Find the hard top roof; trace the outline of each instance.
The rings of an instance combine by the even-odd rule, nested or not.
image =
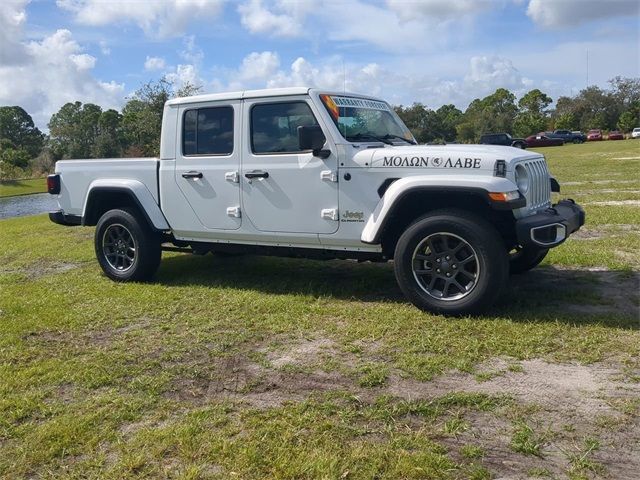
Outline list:
[[[166,102],[167,105],[177,105],[213,101],[236,100],[251,98],[274,97],[300,95],[305,95],[311,92],[316,91],[333,95],[348,96],[374,99],[376,97],[348,92],[337,92],[306,87],[288,87],[284,88],[276,88],[227,92],[221,93],[207,94],[175,98]]]

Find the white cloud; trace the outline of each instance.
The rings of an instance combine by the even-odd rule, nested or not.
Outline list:
[[[26,19],[26,14],[25,10],[28,0],[4,0],[0,13],[0,65],[20,63],[24,55],[24,47],[18,40],[23,25]]]
[[[111,0],[57,0],[57,6],[73,13],[77,22],[83,25],[102,26],[117,23],[131,22],[139,26],[149,35],[161,37],[167,37],[178,36],[182,34],[190,21],[219,16],[222,10],[223,0],[161,0],[145,1]]]
[[[277,53],[266,51],[261,53],[253,52],[244,58],[238,74],[238,79],[242,81],[248,81],[264,79],[268,79],[275,74],[280,64],[280,61]]]
[[[631,16],[640,14],[640,2],[636,0],[611,0],[607,1],[597,0],[530,0],[527,10],[527,15],[536,23],[544,27],[556,28],[576,25],[609,17],[626,15]]]
[[[101,52],[104,56],[108,56],[111,54],[111,50],[107,42],[103,40],[99,40],[99,45]]]
[[[153,57],[147,56],[144,65],[145,70],[150,71],[155,71],[162,70],[166,67],[166,63],[163,57]]]
[[[184,42],[185,48],[180,52],[180,56],[186,61],[193,64],[201,64],[204,57],[204,52],[195,44],[195,35],[189,35],[184,38]]]
[[[381,50],[397,53],[410,51],[415,52],[435,51],[450,46],[451,41],[459,42],[472,31],[467,27],[474,16],[456,16],[455,29],[450,25],[451,21],[443,21],[443,18],[422,16],[415,13],[405,18],[399,14],[395,14],[387,8],[357,0],[343,3],[329,2],[322,6],[324,33],[329,40],[341,42],[346,46],[361,44],[375,47]]]
[[[78,71],[89,70],[95,67],[96,62],[96,58],[88,54],[72,54],[68,57],[77,67]]]
[[[470,72],[465,78],[465,84],[475,86],[474,90],[487,92],[492,91],[499,87],[507,88],[516,92],[531,85],[531,81],[523,76],[514,66],[511,60],[496,56],[473,56],[470,61]]]
[[[191,64],[179,64],[175,69],[175,71],[166,74],[166,79],[172,83],[178,90],[188,84],[194,86],[202,86],[204,82],[200,76],[197,67]]]
[[[4,57],[0,63],[0,104],[9,105],[20,105],[29,113],[40,128],[45,128],[51,116],[65,103],[73,101],[92,102],[107,108],[117,108],[121,106],[124,85],[114,82],[102,82],[91,74],[97,60],[92,56],[82,52],[82,47],[74,40],[70,31],[62,29],[40,40],[27,42],[23,41],[23,33],[19,25],[13,31],[12,48],[18,48],[23,52],[20,63],[7,62]],[[1,28],[6,25],[3,18]],[[17,12],[24,14],[23,10]]]
[[[273,8],[280,11],[276,14],[268,8],[264,6],[262,0],[250,0],[238,6],[238,11],[241,17],[241,22],[244,27],[252,33],[256,33],[267,34],[271,36],[292,37],[299,36],[302,32],[302,19],[307,10],[304,6],[304,1],[299,3],[291,1],[278,3]]]
[[[491,2],[487,0],[387,0],[387,4],[391,10],[395,12],[402,20],[411,20],[418,16],[443,20],[457,19],[461,16],[473,15],[482,11],[496,6],[496,2]]]
[[[481,56],[467,57],[467,67],[461,76],[454,79],[434,76],[423,72],[418,67],[413,71],[386,67],[378,63],[344,63],[340,57],[330,57],[316,63],[299,56],[289,66],[282,66],[278,55],[274,52],[267,51],[248,55],[237,69],[223,71],[211,84],[215,92],[256,88],[269,88],[293,86],[307,86],[337,91],[359,92],[381,97],[394,104],[408,104],[419,101],[434,109],[451,102],[463,110],[471,100],[491,94],[499,87],[508,88],[519,97],[535,86],[533,82],[519,72],[509,59],[495,56]]]

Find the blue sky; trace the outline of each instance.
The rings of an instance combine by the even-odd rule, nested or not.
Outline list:
[[[520,95],[537,87],[554,97],[575,94],[587,83],[587,51],[589,83],[604,87],[614,75],[640,77],[640,3],[636,0],[420,0],[348,0],[154,0],[125,2],[120,0],[4,0],[0,9],[0,104],[17,104],[25,107],[43,129],[52,113],[72,99],[117,108],[144,82],[166,76],[179,86],[186,82],[196,83],[206,92],[305,84],[325,88],[355,91],[378,95],[394,103],[422,102],[433,108],[451,102],[463,110],[472,99],[486,95],[503,86]]]

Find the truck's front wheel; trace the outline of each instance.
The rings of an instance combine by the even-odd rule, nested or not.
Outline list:
[[[457,210],[441,210],[415,221],[401,236],[395,249],[395,272],[398,283],[405,296],[418,308],[434,312],[455,315],[476,313],[491,305],[499,295],[508,277],[508,260],[501,237],[493,227],[482,219]]]
[[[140,281],[149,280],[156,272],[160,262],[161,256],[160,240],[158,235],[150,229],[145,220],[141,220],[136,210],[126,209],[115,209],[106,212],[98,221],[95,233],[95,250],[98,261],[104,273],[114,281]]]

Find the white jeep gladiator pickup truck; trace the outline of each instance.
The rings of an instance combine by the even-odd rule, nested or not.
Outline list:
[[[95,226],[95,253],[105,275],[120,282],[149,280],[157,271],[163,250],[197,253],[247,253],[315,258],[384,261],[393,260],[397,282],[408,299],[420,309],[449,314],[474,313],[493,304],[511,274],[535,268],[551,247],[557,246],[584,223],[584,211],[570,199],[551,204],[551,191],[560,191],[541,154],[510,147],[477,145],[420,146],[387,102],[364,95],[326,92],[307,88],[287,88],[195,96],[170,100],[165,104],[159,158],[68,160],[56,162],[55,174],[48,178],[48,191],[57,196],[60,209],[50,213],[50,219],[57,224]]]

